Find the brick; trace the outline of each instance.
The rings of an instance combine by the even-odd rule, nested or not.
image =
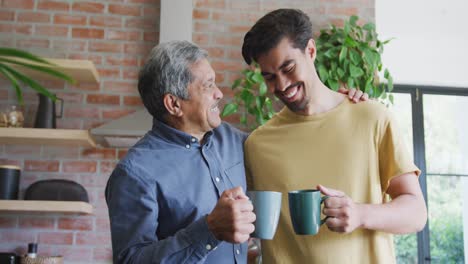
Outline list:
[[[113,40],[119,40],[136,41],[140,41],[142,38],[142,33],[138,31],[130,31],[112,30],[106,30],[106,39]]]
[[[101,67],[97,68],[98,73],[101,78],[119,78],[120,76],[120,69],[118,68],[99,68]]]
[[[91,26],[106,27],[122,27],[123,21],[124,20],[120,17],[104,16],[93,16],[91,17],[90,18],[90,22],[89,22]]]
[[[89,45],[89,51],[96,52],[106,52],[119,53],[123,51],[123,45],[118,43],[100,42],[90,42]]]
[[[58,119],[60,120],[57,120],[57,128],[64,129],[82,129],[82,120],[70,119],[66,120],[62,119]]]
[[[138,93],[137,84],[136,82],[131,82],[113,81],[104,81],[103,83],[103,87],[104,91],[109,92],[127,93],[131,93],[133,94]]]
[[[219,36],[215,36],[212,42],[218,45],[229,46],[237,47],[235,48],[241,47],[242,43],[242,38],[238,36],[234,36],[218,35]]]
[[[209,22],[205,23],[195,22],[194,29],[195,32],[226,32],[227,30],[227,25],[220,23],[215,23]]]
[[[86,41],[82,40],[59,40],[61,39],[56,40],[54,39],[52,43],[52,48],[57,51],[74,52],[82,52],[86,51]]]
[[[96,161],[65,161],[67,162],[63,162],[63,172],[69,172],[74,173],[72,172],[81,173],[92,173],[96,172],[96,169],[97,165]]]
[[[17,226],[17,218],[15,217],[0,217],[0,228],[12,228]],[[1,238],[1,234],[0,236]]]
[[[0,20],[5,21],[13,21],[14,19],[15,12],[11,11],[0,10]]]
[[[138,106],[143,105],[140,97],[138,96],[125,96],[124,99],[124,105],[131,106]]]
[[[228,32],[237,33],[242,35],[249,31],[251,27],[250,25],[231,25],[229,28]]]
[[[114,14],[122,15],[127,16],[140,16],[141,14],[141,7],[138,5],[134,5],[136,6],[125,4],[121,5],[117,4],[109,4],[108,9],[109,13]]]
[[[0,165],[13,165],[17,166],[22,167],[22,161],[18,160],[14,160],[10,159],[0,158]]]
[[[86,20],[87,20],[86,16],[80,15],[59,14],[58,14],[55,14],[53,19],[55,24],[59,24],[76,25],[86,25]]]
[[[209,43],[210,39],[209,35],[205,33],[193,33],[192,36],[192,41],[197,44],[200,45],[207,45]]]
[[[72,246],[74,247],[64,247],[59,249],[59,254],[63,256],[64,256],[64,262],[62,263],[93,263],[92,259],[93,255],[93,248],[87,247],[78,247]]]
[[[29,243],[32,241],[36,241],[36,234],[35,232],[31,232],[31,230],[24,230],[15,229],[11,230],[2,230],[0,233],[0,241],[7,241],[10,243],[20,242],[21,243]]]
[[[103,60],[101,55],[91,54],[87,52],[87,53],[82,54],[70,53],[68,57],[68,58],[72,59],[87,60],[91,60],[94,64],[99,65],[101,65]],[[88,90],[92,90],[90,89],[85,89]],[[88,83],[87,85],[89,85]]]
[[[93,224],[92,219],[88,218],[60,218],[58,222],[58,227],[59,229],[68,230],[92,230],[93,228]]]
[[[42,158],[51,159],[78,159],[79,155],[80,152],[79,147],[57,146],[43,146],[43,152],[41,156]]]
[[[208,47],[210,48],[206,48],[206,50],[208,53],[210,58],[223,58],[224,56],[224,49],[219,47]]]
[[[93,255],[93,260],[96,261],[103,261],[112,262],[112,249],[110,248],[94,248]]]
[[[154,46],[153,44],[143,43],[133,43],[129,44],[125,44],[124,47],[124,52],[127,54],[137,54],[145,56],[149,54],[151,50]]]
[[[358,14],[358,9],[354,7],[332,7],[334,8],[330,8],[328,12],[331,14],[336,15],[342,15],[349,16]]]
[[[83,150],[82,154],[82,158],[87,159],[101,160],[106,159],[112,159],[112,160],[116,159],[116,150],[113,148],[90,148],[92,149],[87,149]]]
[[[241,51],[240,49],[233,49],[228,51],[228,55],[227,58],[229,59],[241,61],[243,62],[244,61],[242,56]]]
[[[87,97],[87,103],[92,104],[102,104],[115,105],[119,105],[120,103],[120,96],[116,95],[112,95],[94,94],[88,94]]]
[[[132,28],[150,30],[154,30],[155,28],[159,28],[158,24],[159,22],[154,18],[128,18],[127,20],[126,18],[125,28]]]
[[[2,8],[9,8],[28,9],[33,9],[34,7],[34,0],[3,0],[1,3]]]
[[[81,129],[86,129],[84,130],[90,129],[103,125],[105,123],[104,121],[95,119],[96,120],[84,120],[83,124],[83,128]]]
[[[147,42],[158,43],[159,41],[159,32],[155,31],[151,32],[145,31],[143,34],[143,41]]]
[[[98,217],[100,218],[96,218],[96,229],[101,231],[105,231],[110,230],[110,226],[109,217]]]
[[[75,38],[81,38],[96,39],[100,39],[104,38],[104,31],[103,29],[99,29],[79,28],[73,28],[72,31],[72,37]]]
[[[212,67],[218,71],[238,71],[242,70],[243,66],[240,61],[228,61],[212,60],[211,65]]]
[[[17,48],[27,49],[34,48],[49,48],[50,44],[50,41],[47,39],[23,39],[17,41]]]
[[[193,10],[193,17],[195,20],[202,19],[208,19],[210,16],[210,12],[206,10],[202,10],[197,9]]]
[[[24,158],[25,156],[32,157],[30,156],[37,157],[41,152],[41,146],[27,145],[5,145],[5,152],[9,157],[20,156]]]
[[[230,10],[239,10],[251,12],[256,12],[260,11],[260,2],[256,1],[229,1],[228,4],[229,6],[225,9]]]
[[[119,149],[118,152],[118,159],[120,160],[125,157],[128,152],[128,149]]]
[[[97,176],[92,174],[90,175],[80,175],[80,177],[79,182],[86,188],[90,188],[106,186],[107,180],[107,178],[105,177],[95,177]]]
[[[100,162],[100,172],[102,177],[102,174],[107,175],[109,175],[114,169],[117,163],[115,162],[103,161],[105,162]]]
[[[149,4],[157,6],[160,6],[160,0],[127,0],[124,2],[139,4]]]
[[[10,24],[0,24],[0,33],[6,33],[10,34],[14,33],[19,34],[30,35],[32,32],[32,25],[27,25],[29,24],[24,25]]]
[[[223,9],[226,7],[225,2],[226,1],[212,0],[197,0],[195,6],[195,8],[214,8]]]
[[[85,108],[81,107],[69,107],[64,110],[64,118],[99,118],[99,112],[98,108],[94,108],[88,107]]]
[[[25,163],[24,170],[27,171],[35,171],[54,172],[58,172],[59,168],[59,162],[57,161],[50,161],[26,160]]]
[[[145,6],[143,9],[143,17],[160,17],[160,10],[159,6],[154,5],[154,7],[152,6]]]
[[[98,13],[103,13],[104,11],[104,4],[97,3],[93,2],[80,2],[76,3],[73,3],[72,8],[72,12],[78,11],[79,12]]]
[[[76,244],[79,245],[103,245],[107,244],[110,239],[110,231],[104,233],[100,232],[99,233],[83,232],[78,232],[76,235]]]
[[[42,232],[40,233],[39,234],[39,240],[41,244],[58,245],[71,245],[73,242],[73,233],[66,232]]]
[[[70,89],[73,89],[85,91],[96,91],[100,90],[100,85],[95,83],[80,83],[77,85],[73,85],[75,86],[70,87]]]
[[[37,7],[39,10],[56,11],[69,11],[70,7],[70,4],[62,1],[54,1],[44,0],[40,0],[38,3]]]
[[[19,220],[19,224],[20,228],[27,228],[46,229],[53,229],[54,227],[54,219],[48,218],[22,218]]]
[[[35,33],[36,35],[45,36],[54,36],[67,37],[68,33],[68,27],[64,26],[60,26],[52,25],[53,26],[45,25],[36,25],[35,28]]]
[[[102,117],[105,119],[116,119],[125,116],[134,112],[136,111],[132,109],[118,110],[120,109],[111,109],[109,110],[102,110]]]
[[[137,80],[138,78],[139,73],[139,69],[123,69],[123,79],[130,80]]]
[[[19,22],[41,22],[45,23],[50,22],[51,19],[49,14],[35,11],[37,12],[22,12],[18,13],[17,20]]]
[[[112,56],[106,56],[105,61],[106,64],[113,66],[121,66],[125,67],[126,66],[138,66],[138,61],[134,56],[130,57]]]
[[[58,92],[60,93],[56,93],[57,97],[61,98],[62,99],[68,104],[75,103],[79,103],[83,102],[84,95],[80,93],[76,93],[66,92],[68,93],[62,92]]]
[[[212,20],[215,21],[219,21],[223,23],[233,24],[237,24],[240,21],[246,24],[252,25],[254,23],[261,17],[261,14],[252,13],[248,12],[223,11],[213,11],[212,16]]]

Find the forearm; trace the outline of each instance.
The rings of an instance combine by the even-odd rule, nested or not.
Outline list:
[[[427,217],[427,212],[424,200],[421,196],[410,194],[403,194],[384,204],[359,204],[358,206],[361,213],[361,227],[366,229],[382,231],[397,234],[402,234],[418,232],[423,228],[426,223]]]
[[[127,243],[122,248],[122,245],[116,247],[124,249],[114,253],[114,261],[118,263],[180,263],[189,260],[189,263],[196,263],[203,262],[212,249],[219,245],[220,242],[210,233],[207,227],[205,219],[200,219],[184,229],[180,230],[174,235],[164,239],[141,243]],[[134,241],[134,237],[127,240]],[[114,241],[116,244],[120,241]],[[141,241],[142,239],[137,239]]]

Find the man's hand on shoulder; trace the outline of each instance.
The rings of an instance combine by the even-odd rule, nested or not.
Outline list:
[[[361,101],[365,101],[369,100],[369,96],[367,93],[363,93],[362,91],[352,88],[353,89],[348,89],[341,87],[343,88],[339,88],[338,92],[343,94],[348,95],[349,100],[354,101],[352,102],[357,103]]]
[[[254,230],[253,222],[255,221],[256,217],[253,211],[253,206],[248,197],[244,193],[241,187],[238,187],[224,191],[214,209],[206,218],[207,223],[210,230],[217,239],[233,243],[242,243],[248,240],[249,236]]]

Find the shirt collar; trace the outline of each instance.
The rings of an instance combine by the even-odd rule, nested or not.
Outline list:
[[[173,143],[189,148],[192,146],[199,145],[198,139],[189,134],[174,128],[162,122],[155,118],[153,118],[153,124],[151,132],[155,135],[169,142]],[[205,144],[209,144],[211,139],[212,131],[208,131],[204,136]]]

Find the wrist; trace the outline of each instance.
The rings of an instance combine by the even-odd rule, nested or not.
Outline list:
[[[357,204],[358,208],[359,216],[359,223],[358,228],[369,229],[368,220],[369,205],[365,204]]]
[[[205,218],[205,219],[208,229],[216,239],[221,240],[219,237],[219,236],[215,230],[215,222],[211,214],[207,214]]]

